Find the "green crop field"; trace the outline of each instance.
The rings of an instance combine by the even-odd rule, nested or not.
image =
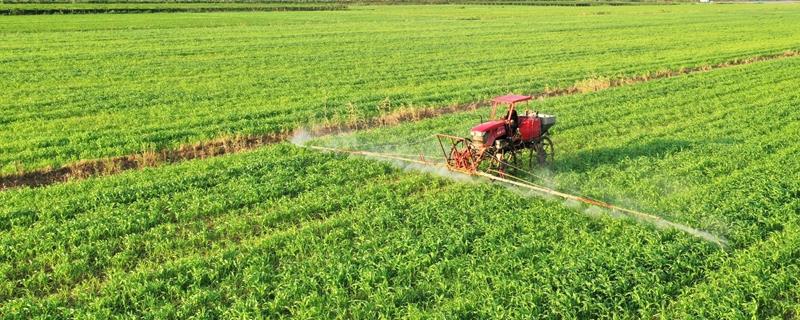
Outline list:
[[[337,12],[201,13],[115,15],[10,16],[0,20],[0,64],[0,105],[0,175],[59,166],[83,160],[168,148],[223,136],[279,132],[310,124],[343,122],[375,116],[402,107],[435,106],[473,101],[509,91],[526,92],[573,85],[585,79],[639,75],[661,70],[717,63],[733,59],[800,49],[800,12],[792,5],[744,5],[740,6],[653,6],[578,8],[473,6],[359,7]]]
[[[4,228],[2,236],[5,285],[2,289],[3,313],[26,317],[36,315],[100,316],[107,314],[149,315],[158,317],[291,315],[328,318],[338,314],[364,318],[425,315],[462,316],[521,316],[526,314],[586,316],[616,312],[631,316],[651,314],[721,261],[721,252],[713,245],[676,232],[660,232],[628,221],[587,217],[554,203],[523,197],[497,187],[447,182],[364,160],[346,160],[279,146],[258,152],[160,169],[38,190],[2,193]]]
[[[799,100],[791,71],[800,69],[800,60],[787,59],[535,103],[537,108],[562,114],[569,110],[596,110],[565,117],[554,137],[561,150],[552,179],[596,197],[627,194],[635,205],[672,214],[666,217],[728,237],[732,244],[726,251],[690,235],[548,200],[475,181],[454,181],[401,170],[374,161],[333,157],[282,144],[255,152],[50,187],[2,192],[3,245],[5,262],[4,314],[31,315],[105,316],[110,315],[185,317],[191,315],[241,317],[280,315],[327,317],[339,315],[368,318],[377,316],[522,317],[526,315],[578,317],[617,316],[640,318],[706,315],[712,318],[794,315],[800,305],[798,213],[800,186],[796,139],[800,114],[791,105]],[[397,142],[396,137],[424,138],[418,132],[455,131],[476,114],[463,114],[344,136],[315,140],[317,144],[348,146]],[[720,85],[730,89],[711,98],[702,93]],[[729,133],[735,122],[752,121],[742,132]],[[596,134],[619,127],[616,139]],[[772,96],[753,94],[765,90],[766,82],[773,84]],[[662,189],[672,179],[681,186]]]
[[[509,92],[533,93],[639,77],[636,83],[532,101],[527,108],[559,116],[551,133],[557,149],[551,166],[512,172],[540,185],[642,211],[688,228],[681,230],[603,209],[429,167],[314,150],[312,145],[440,158],[435,132],[462,136],[488,115],[488,107],[344,133],[309,136],[299,132],[289,141],[238,153],[36,187],[0,189],[0,317],[13,319],[50,318],[458,318],[797,319],[800,312],[800,58],[800,5],[739,4],[605,7],[452,6],[351,6],[344,11],[49,15],[2,17],[0,26],[0,176],[57,167],[94,159],[167,149],[223,137],[280,133],[311,126],[353,123],[402,111],[473,102]],[[685,230],[703,232],[724,240],[724,247]],[[669,70],[675,77],[647,79]]]

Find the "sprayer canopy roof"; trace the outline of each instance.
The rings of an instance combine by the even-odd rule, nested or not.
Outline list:
[[[511,104],[530,100],[532,99],[532,96],[520,95],[515,95],[511,94],[509,95],[499,96],[493,99],[492,101],[496,103],[507,103]]]

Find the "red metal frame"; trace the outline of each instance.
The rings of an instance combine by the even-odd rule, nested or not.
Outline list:
[[[476,160],[475,150],[473,150],[469,140],[465,138],[442,134],[437,134],[436,136],[439,141],[440,146],[445,157],[447,167],[452,170],[472,174],[476,171],[484,150],[478,151],[477,159]],[[444,146],[443,140],[450,140],[450,152],[447,152]]]

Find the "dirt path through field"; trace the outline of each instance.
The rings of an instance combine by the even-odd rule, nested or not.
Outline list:
[[[252,150],[267,145],[286,141],[302,130],[313,136],[320,136],[395,125],[406,122],[422,120],[452,113],[470,111],[490,105],[488,100],[449,106],[407,109],[399,109],[383,116],[346,123],[322,126],[279,133],[270,133],[253,136],[226,136],[214,140],[185,145],[178,148],[153,151],[109,158],[84,160],[58,168],[45,169],[0,176],[0,191],[18,187],[38,187],[67,181],[114,174],[128,170],[152,167],[194,159],[199,159]],[[536,99],[541,99],[599,91],[620,86],[637,84],[644,82],[760,62],[800,56],[800,50],[788,50],[780,53],[728,60],[722,63],[654,72],[646,75],[618,78],[600,78],[584,79],[569,87],[550,89],[540,92],[529,93]]]

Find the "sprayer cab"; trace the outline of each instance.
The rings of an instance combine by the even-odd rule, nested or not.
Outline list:
[[[518,116],[517,107],[520,103],[532,101],[532,96],[510,94],[493,98],[489,121],[481,123],[471,128],[469,138],[463,138],[445,135],[437,135],[449,168],[463,172],[472,173],[482,168],[480,164],[486,160],[490,160],[488,169],[503,172],[510,161],[517,162],[517,152],[530,150],[529,164],[535,156],[540,164],[544,165],[553,162],[553,144],[549,137],[549,130],[555,123],[556,116],[543,114],[526,110],[522,116]],[[447,139],[450,145],[449,152],[445,147]],[[503,107],[504,112],[498,113],[499,107]]]
[[[492,100],[492,108],[490,117],[490,121],[482,123],[472,128],[470,132],[472,141],[474,146],[479,147],[486,145],[492,145],[499,139],[515,139],[529,142],[535,140],[541,139],[542,135],[547,133],[549,129],[555,122],[555,116],[535,113],[526,110],[524,115],[520,117],[516,109],[518,103],[530,101],[533,97],[520,95],[508,95],[498,97]],[[501,118],[497,113],[498,107],[502,105],[507,107]]]

